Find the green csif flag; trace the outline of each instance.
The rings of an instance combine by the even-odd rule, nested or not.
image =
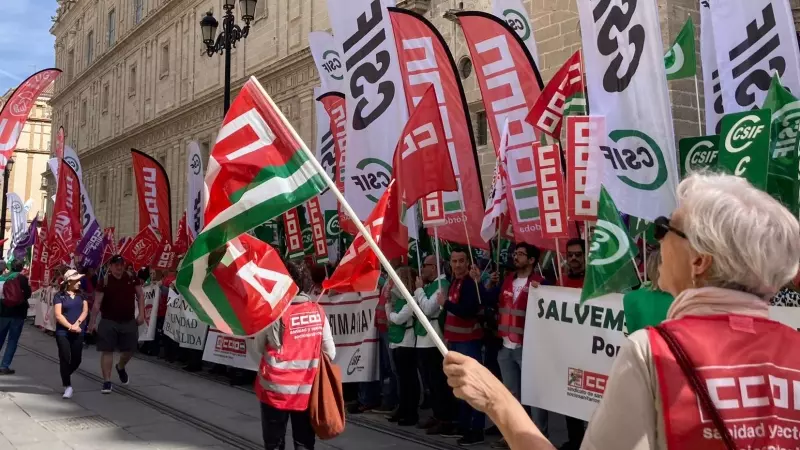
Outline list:
[[[771,112],[768,108],[725,115],[721,120],[721,131],[719,144],[718,167],[724,171],[746,179],[756,188],[766,191],[768,168],[770,164],[769,155],[765,150],[770,148],[770,124]]]
[[[674,80],[692,77],[696,75],[696,58],[694,34],[694,26],[690,17],[677,36],[672,46],[666,54],[664,58],[666,70],[667,80]]]
[[[800,124],[800,101],[790,92],[780,84],[777,74],[773,79],[762,109],[772,110],[769,151],[769,161],[767,177],[767,192],[774,198],[781,202],[796,216],[800,213],[798,193],[800,174],[798,170],[798,145],[800,141],[798,131]]]
[[[618,211],[611,197],[602,186],[598,206],[597,222],[592,235],[584,284],[581,294],[581,302],[607,294],[626,290],[641,283],[633,260],[639,251],[629,236]]]

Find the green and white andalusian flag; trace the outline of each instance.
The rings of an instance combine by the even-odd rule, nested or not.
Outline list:
[[[581,295],[581,302],[607,294],[622,291],[635,286],[641,283],[633,260],[639,251],[629,236],[618,211],[611,197],[605,189],[601,187],[596,225],[592,234],[584,283]]]
[[[792,93],[782,86],[778,77],[774,75],[762,109],[768,109],[772,111],[767,182],[767,192],[774,198],[781,202],[796,216],[800,213],[800,198],[798,193],[800,188],[798,166],[799,162],[798,146],[800,142],[800,133],[796,132],[800,124],[800,102]]]
[[[674,80],[696,76],[696,58],[693,22],[690,17],[677,36],[674,43],[664,57],[667,79]]]
[[[250,77],[233,103],[224,120],[211,154],[205,181],[207,203],[204,212],[205,226],[190,248],[180,266],[176,286],[202,321],[227,334],[252,335],[264,329],[280,316],[297,290],[275,250],[247,232],[318,195],[325,186],[323,179],[309,159],[299,138],[255,78]]]

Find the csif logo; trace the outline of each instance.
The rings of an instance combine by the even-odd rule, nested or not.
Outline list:
[[[76,173],[80,173],[81,171],[79,162],[74,158],[70,156],[64,156],[64,161],[74,169]]]
[[[633,188],[648,191],[655,191],[665,184],[668,178],[668,171],[662,150],[651,136],[637,130],[613,130],[609,135],[609,139],[619,146],[599,146],[603,157],[608,160],[617,173],[617,177],[620,181]],[[651,181],[641,181],[641,175],[636,177],[639,181],[631,178],[628,174],[634,175],[639,174],[651,175]]]
[[[715,165],[718,155],[718,151],[714,142],[710,140],[701,140],[693,145],[689,150],[684,161],[684,167],[687,174],[691,174],[691,173],[701,169]]]
[[[314,242],[312,229],[310,227],[302,230],[302,236],[303,248],[305,253],[313,253],[313,247]]]
[[[326,224],[326,233],[328,237],[337,236],[341,233],[341,231],[338,214],[336,211],[326,212],[327,217]]]
[[[679,43],[675,43],[668,51],[664,57],[666,69],[666,74],[670,75],[678,73],[684,66],[685,62],[685,56],[681,47]]]
[[[351,375],[356,372],[364,369],[363,365],[359,365],[361,361],[360,346],[353,354],[348,364],[347,371],[347,376]]]
[[[628,236],[625,230],[610,222],[598,218],[593,233],[593,237],[590,251],[589,264],[593,266],[602,266],[612,264],[618,261],[627,255],[630,248],[630,244]]]
[[[632,24],[632,20],[636,17],[636,2],[626,2],[626,8],[608,1],[601,1],[596,4],[593,11],[593,16],[596,27],[596,49],[604,57],[602,61],[609,61],[602,78],[603,89],[607,92],[612,93],[624,92],[629,86],[639,67],[647,35],[645,28],[640,24]]]
[[[198,175],[200,174],[202,165],[200,157],[198,154],[193,154],[191,159],[190,166],[194,175]]]
[[[367,158],[360,161],[355,168],[356,174],[350,176],[354,184],[361,189],[362,192],[366,194],[366,198],[375,203],[377,203],[381,194],[388,186],[391,180],[392,167],[382,160],[375,158]]]
[[[761,118],[754,114],[741,117],[733,126],[725,139],[725,144],[726,150],[730,153],[738,153],[745,150],[751,146],[753,142],[766,128],[766,124],[760,124]]]
[[[12,212],[17,213],[23,212],[22,211],[22,205],[21,203],[17,201],[13,201],[11,208]]]
[[[503,18],[510,28],[514,30],[521,39],[523,41],[527,41],[531,34],[531,30],[530,25],[524,15],[515,9],[507,9],[503,11]]]
[[[322,66],[323,70],[333,79],[338,81],[342,81],[344,77],[343,71],[343,67],[341,62],[339,53],[334,50],[328,50],[323,53],[322,57],[323,61]]]

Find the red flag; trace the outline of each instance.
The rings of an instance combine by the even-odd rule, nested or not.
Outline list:
[[[567,180],[566,199],[569,219],[573,221],[579,220],[590,221],[597,220],[598,199],[586,194],[589,163],[591,118],[587,116],[573,116],[566,118],[567,136],[566,156],[567,168]]]
[[[74,169],[66,161],[62,159],[60,163],[56,197],[53,212],[53,218],[48,240],[51,244],[56,236],[60,237],[59,245],[63,246],[66,256],[73,253],[82,234],[82,225],[80,217],[81,202],[80,197],[80,181]],[[53,254],[53,248],[51,248],[51,257]]]
[[[335,182],[340,192],[344,195],[344,170],[346,158],[347,138],[346,107],[344,94],[335,92],[329,92],[316,99],[321,102],[330,118],[330,128],[334,136],[334,144],[336,164]],[[349,217],[339,204],[338,211],[340,229],[348,234],[355,235],[359,232]]]
[[[286,238],[286,255],[289,260],[301,258],[304,256],[304,247],[300,219],[297,208],[292,208],[283,214],[285,236]]]
[[[102,258],[101,266],[107,264],[111,257],[118,253],[119,249],[114,235],[115,231],[115,227],[109,227],[104,229],[104,239],[105,243],[104,252]]]
[[[159,252],[161,245],[161,239],[156,230],[151,226],[147,226],[131,239],[127,239],[120,251],[121,256],[128,262],[134,265],[134,268],[149,267]]]
[[[38,290],[46,282],[44,277],[46,262],[42,259],[45,252],[46,241],[48,234],[48,228],[47,219],[45,216],[41,222],[37,237],[33,247],[30,266],[30,274],[29,279],[32,291]]]
[[[405,89],[407,107],[410,112],[429,87],[435,86],[437,100],[453,167],[460,191],[431,194],[423,200],[423,217],[428,230],[437,225],[439,237],[447,241],[476,246],[488,250],[489,246],[479,238],[485,205],[478,160],[466,98],[454,60],[445,41],[433,25],[422,16],[411,11],[395,8],[389,8],[401,71]]]
[[[70,264],[70,252],[67,247],[67,243],[63,240],[59,234],[54,234],[48,242],[47,248],[46,267],[51,270],[63,264]]]
[[[561,135],[563,117],[576,113],[586,113],[586,103],[584,97],[584,86],[582,73],[581,53],[579,49],[571,56],[553,77],[544,89],[526,118],[527,122],[546,134],[556,139],[560,139]]]
[[[166,239],[172,242],[171,219],[171,203],[170,186],[166,171],[158,161],[142,152],[132,148],[131,152],[138,196],[139,214],[139,231],[146,229],[148,225],[153,227]]]
[[[328,246],[327,241],[326,226],[318,197],[314,197],[306,203],[306,208],[312,232],[314,253],[317,263],[324,263],[328,261]]]
[[[560,147],[556,144],[544,146],[536,142],[533,147],[534,156],[539,184],[538,200],[542,219],[542,236],[547,239],[570,238],[569,225],[567,218],[567,208],[565,203],[564,184],[561,161],[561,154]]]
[[[61,73],[60,69],[52,68],[37,72],[29,77],[18,86],[0,111],[0,172],[4,171],[7,163],[16,148],[18,140],[32,108],[40,95]]]
[[[341,292],[371,292],[376,289],[380,273],[380,265],[376,254],[369,246],[363,235],[359,233],[345,254],[341,258],[338,266],[330,278],[323,282],[323,289]],[[364,225],[374,240],[381,246],[382,232],[389,204],[394,182],[392,182],[381,197],[373,210]],[[400,204],[397,200],[394,204]],[[388,254],[386,258],[392,258]]]
[[[55,152],[55,157],[60,160],[64,158],[65,138],[65,132],[63,126],[61,128],[60,126],[57,134]]]
[[[173,270],[177,268],[177,255],[173,245],[166,240],[163,240],[158,250],[158,255],[154,258],[152,263],[154,268],[160,270]]]
[[[398,183],[397,189],[405,205],[409,207],[425,196],[433,192],[446,191],[446,192],[457,191],[457,185],[450,156],[434,87],[429,85],[410,117],[404,128],[394,153],[393,166],[393,174]]]
[[[177,236],[173,246],[173,250],[175,251],[176,255],[184,255],[189,247],[189,230],[187,222],[187,215],[185,211],[178,224]]]
[[[248,234],[243,234],[228,242],[220,264],[216,264],[210,274],[214,277],[206,279],[203,287],[217,285],[232,311],[240,320],[243,335],[253,334],[262,330],[279,318],[299,290],[288,273],[277,251],[266,243]]]

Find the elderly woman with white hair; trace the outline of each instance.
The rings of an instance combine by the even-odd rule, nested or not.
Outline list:
[[[795,448],[800,440],[800,332],[768,319],[768,300],[797,273],[800,256],[800,227],[796,218],[778,202],[743,179],[726,175],[694,174],[682,182],[678,189],[678,206],[671,219],[661,218],[656,221],[661,247],[660,287],[675,296],[666,321],[657,327],[640,330],[632,334],[614,361],[603,399],[594,413],[582,445],[582,449],[720,449]],[[452,351],[445,359],[445,371],[456,395],[489,415],[513,449],[548,449],[552,448],[508,390],[479,363]]]

